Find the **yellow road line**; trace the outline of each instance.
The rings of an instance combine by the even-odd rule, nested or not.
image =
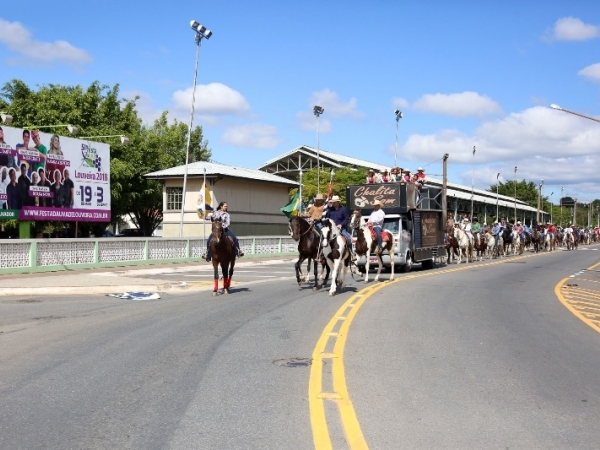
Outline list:
[[[325,401],[333,401],[337,405],[343,429],[349,446],[351,450],[368,448],[347,389],[343,356],[347,337],[352,321],[365,301],[378,291],[393,284],[427,276],[432,276],[500,264],[531,257],[544,255],[550,253],[534,253],[503,259],[499,259],[483,263],[467,263],[458,267],[435,271],[430,271],[410,274],[392,281],[383,282],[369,286],[352,295],[338,310],[326,326],[318,340],[312,355],[312,362],[309,381],[309,409],[314,445],[317,450],[332,450],[332,444],[326,417],[325,406]],[[323,392],[323,359],[331,359],[332,369],[333,388],[334,392]],[[330,338],[335,339],[333,352],[327,352],[326,348],[330,342]],[[338,331],[333,330],[342,322]]]
[[[570,281],[572,282],[573,279],[569,277],[563,279],[554,287],[555,294],[561,303],[568,309],[577,317],[585,323],[596,331],[600,333],[600,326],[593,321],[586,317],[566,299],[562,292],[563,285]],[[600,262],[599,262],[586,269],[588,270],[592,270],[600,266]],[[565,294],[570,295],[566,291]]]

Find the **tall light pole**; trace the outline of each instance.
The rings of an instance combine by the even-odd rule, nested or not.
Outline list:
[[[499,183],[499,179],[500,173],[497,173],[497,181],[496,192],[497,196],[496,203],[496,218],[497,222],[499,220],[498,215],[499,217],[499,204],[498,197],[499,199],[498,193]]]
[[[396,122],[396,139],[395,144],[394,163],[394,167],[397,167],[397,160],[398,140],[398,129],[399,121],[403,116],[401,111],[395,109],[394,114],[395,112]]]
[[[474,165],[476,149],[476,146],[473,146],[472,156],[472,184],[471,203],[471,211],[470,209],[471,215],[471,221],[473,218],[473,213],[474,193]]]
[[[553,225],[553,205],[552,200],[553,192],[551,192],[550,197],[550,212],[551,218],[550,216],[550,221]]]
[[[208,39],[212,36],[212,32],[205,27],[194,20],[189,23],[195,34],[196,49],[195,62],[195,66],[193,83],[192,100],[191,106],[190,121],[188,132],[186,148],[186,155],[181,206],[181,212],[179,233],[179,237],[183,237],[183,229],[186,193],[188,172],[189,154],[193,122],[194,114],[195,95],[197,79],[198,63],[200,46],[202,38]]]
[[[563,108],[556,104],[552,104],[549,106],[553,109],[565,112],[581,117],[600,123],[600,119],[595,118],[579,113]]]
[[[536,219],[539,225],[541,198],[542,187],[544,182],[544,181],[542,178],[541,182],[538,187],[538,193],[537,212]]]
[[[320,152],[319,133],[319,129],[320,115],[324,112],[323,108],[317,105],[315,105],[313,109],[313,113],[317,118],[317,170],[318,186],[317,193],[320,193]]]
[[[562,225],[563,209],[562,203],[563,199],[563,193],[564,187],[561,186],[561,190],[560,207],[560,226],[562,229]]]
[[[514,168],[514,219],[516,224],[516,219],[517,215],[516,210],[516,176],[518,167],[516,165]]]

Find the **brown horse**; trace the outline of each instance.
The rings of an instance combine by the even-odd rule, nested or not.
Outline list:
[[[458,241],[454,234],[454,225],[449,224],[446,231],[445,237],[446,241],[447,259],[447,264],[450,264],[452,260],[459,256],[460,251]]]
[[[543,245],[543,236],[537,228],[533,228],[532,236],[531,240],[534,248],[534,253],[538,253]]]
[[[314,263],[314,272],[315,284],[312,289],[316,290],[323,286],[319,284],[318,269],[318,261],[322,256],[321,239],[321,235],[314,224],[310,224],[304,219],[297,216],[293,216],[290,221],[290,233],[293,239],[298,242],[299,258],[295,265],[297,282],[300,286],[303,279],[301,265],[307,259],[309,259],[309,268],[311,258]],[[325,276],[323,281],[323,285],[329,280],[330,270],[329,265],[324,264]]]
[[[212,256],[212,262],[214,270],[214,283],[213,296],[217,295],[219,287],[219,275],[218,270],[220,264],[223,277],[223,289],[222,293],[226,294],[230,294],[230,288],[231,280],[234,270],[236,256],[236,252],[233,241],[225,232],[220,219],[216,219],[212,221],[212,239],[210,245]]]
[[[473,233],[474,237],[474,243],[473,247],[475,260],[482,261],[487,249],[487,240],[484,232],[477,233]]]

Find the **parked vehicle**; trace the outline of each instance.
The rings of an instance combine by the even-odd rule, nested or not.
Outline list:
[[[142,231],[138,228],[125,228],[119,231],[119,233],[114,236],[117,237],[143,237],[144,235]]]
[[[439,256],[445,254],[444,229],[442,221],[443,214],[441,204],[441,189],[436,187],[424,186],[419,190],[415,184],[402,182],[370,184],[347,186],[347,193],[348,209],[350,214],[356,209],[360,210],[362,217],[361,225],[365,223],[373,210],[372,204],[376,200],[381,201],[385,215],[385,219],[383,228],[392,232],[396,240],[395,253],[395,260],[396,268],[401,272],[407,272],[411,270],[413,263],[421,263],[424,269],[434,268],[434,259]],[[391,261],[389,254],[385,253],[382,258],[384,267],[390,267]],[[364,271],[366,260],[364,256],[356,262],[360,271]],[[377,262],[377,257],[373,256],[371,263]]]

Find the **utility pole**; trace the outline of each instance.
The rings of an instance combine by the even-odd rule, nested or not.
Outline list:
[[[574,200],[573,218],[573,226],[576,226],[576,222],[577,206],[577,199]]]
[[[447,225],[447,166],[447,161],[449,156],[448,152],[443,155],[443,173],[442,196],[442,224],[444,230]]]

